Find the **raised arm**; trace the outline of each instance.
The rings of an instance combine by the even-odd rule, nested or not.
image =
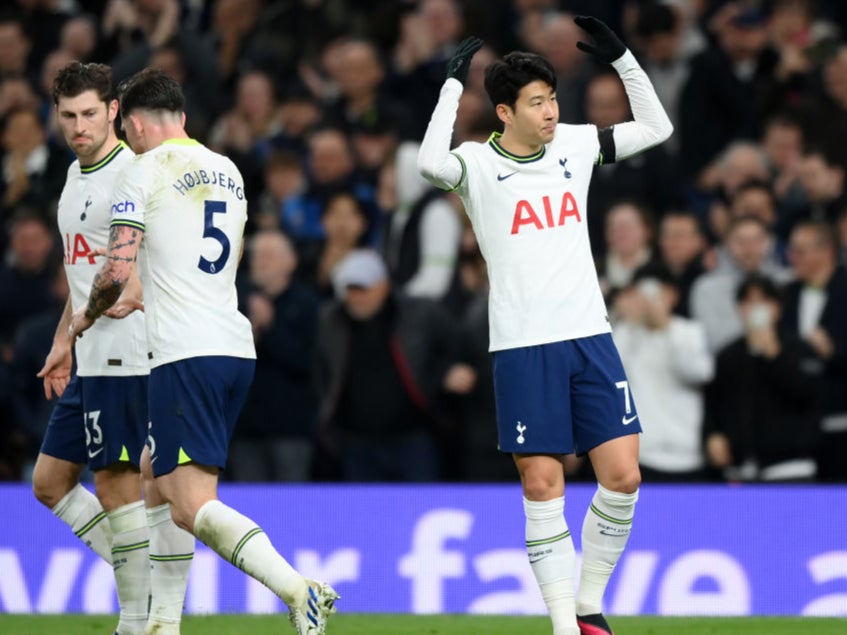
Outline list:
[[[467,75],[471,58],[482,45],[481,39],[471,37],[464,40],[448,63],[446,80],[441,90],[439,99],[427,128],[418,156],[418,167],[422,175],[436,187],[449,191],[459,186],[464,175],[464,166],[457,156],[450,153],[450,146],[457,109]]]
[[[649,79],[632,54],[607,25],[593,17],[576,16],[575,23],[592,36],[594,43],[577,42],[577,47],[604,62],[612,65],[620,76],[629,99],[634,121],[621,123],[598,132],[601,149],[598,164],[609,163],[635,155],[668,139],[673,131],[673,127]]]

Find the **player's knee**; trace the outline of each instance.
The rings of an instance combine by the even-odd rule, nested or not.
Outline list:
[[[186,531],[193,534],[194,528],[194,515],[192,511],[183,506],[172,504],[171,505],[171,515],[174,522],[177,526]]]
[[[610,491],[628,494],[634,493],[639,489],[641,482],[641,476],[640,471],[636,465],[634,468],[622,471],[612,477],[608,483],[603,483],[604,487]]]
[[[33,474],[33,478],[32,487],[34,496],[38,501],[49,509],[53,509],[73,487],[75,483],[67,484],[65,480],[49,473],[49,471],[36,469]]]

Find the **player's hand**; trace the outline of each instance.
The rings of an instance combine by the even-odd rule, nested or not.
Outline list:
[[[86,315],[87,306],[83,306],[73,314],[68,331],[69,345],[73,346],[77,338],[82,336],[84,332],[93,325],[94,321]]]
[[[71,378],[72,359],[71,350],[69,346],[64,345],[60,342],[54,344],[45,360],[44,367],[37,373],[37,377],[43,379],[45,397],[49,400],[54,394],[58,399],[62,394]]]
[[[465,395],[471,392],[476,385],[477,375],[476,371],[468,364],[460,363],[456,363],[450,367],[443,381],[443,388],[448,392],[456,394]]]
[[[462,41],[454,54],[448,62],[447,69],[447,78],[454,78],[464,84],[468,75],[470,65],[470,61],[474,54],[482,47],[483,43],[481,39],[474,37],[469,37]]]
[[[605,63],[611,63],[623,56],[626,51],[626,47],[614,32],[605,23],[598,19],[590,16],[576,16],[573,21],[593,38],[594,44],[578,41],[576,45],[580,50],[594,56]]]
[[[104,316],[114,319],[122,319],[135,311],[144,311],[144,302],[136,298],[126,298],[121,296],[115,304],[104,312]]]

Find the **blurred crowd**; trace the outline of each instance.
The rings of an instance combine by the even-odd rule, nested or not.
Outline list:
[[[561,122],[605,127],[631,118],[624,88],[612,69],[598,67],[574,45],[585,36],[571,19],[577,14],[594,14],[622,35],[652,81],[676,128],[670,142],[619,164],[595,168],[587,215],[597,268],[644,431],[641,458],[645,481],[847,481],[847,29],[847,3],[840,0],[186,0],[15,0],[0,12],[0,480],[26,479],[51,411],[37,378],[68,293],[61,257],[76,250],[56,230],[55,209],[72,156],[56,127],[50,89],[57,69],[73,59],[111,64],[116,83],[148,65],[159,66],[184,86],[189,134],[234,160],[244,175],[249,204],[248,241],[240,272],[240,306],[252,323],[258,354],[256,378],[232,445],[227,478],[242,481],[501,481],[515,478],[510,458],[498,453],[488,340],[486,269],[457,197],[431,188],[416,172],[417,149],[444,79],[446,61],[466,34],[482,37],[486,46],[474,57],[456,121],[454,143],[486,139],[499,125],[483,88],[485,66],[515,48],[546,55],[556,69]],[[567,461],[572,478],[591,477],[585,461]]]

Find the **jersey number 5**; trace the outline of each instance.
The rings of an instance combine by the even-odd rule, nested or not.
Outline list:
[[[221,245],[221,255],[214,261],[210,261],[201,255],[198,264],[198,268],[207,273],[211,274],[215,274],[222,270],[228,259],[231,251],[229,239],[221,228],[214,226],[214,214],[226,214],[226,201],[205,200],[204,203],[204,225],[203,238],[211,238],[216,241]]]

